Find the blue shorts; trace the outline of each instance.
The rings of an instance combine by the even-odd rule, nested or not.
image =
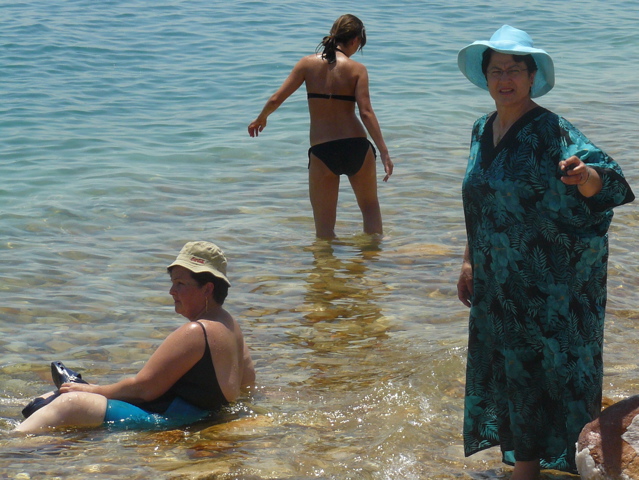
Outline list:
[[[132,404],[117,400],[108,399],[104,421],[104,425],[109,428],[122,429],[165,430],[166,429],[172,429],[191,424],[204,419],[209,416],[211,412],[196,407],[178,397],[176,397],[163,414],[148,412]]]

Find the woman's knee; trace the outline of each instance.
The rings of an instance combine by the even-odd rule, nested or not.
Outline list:
[[[107,403],[107,399],[101,395],[84,392],[72,392],[61,395],[44,408],[48,409],[49,416],[62,425],[75,426],[98,425],[103,422],[106,411]]]
[[[93,393],[81,392],[64,393],[52,403],[59,402],[63,410],[72,413],[76,412],[97,413],[104,413],[106,410],[107,401],[106,397]]]
[[[39,433],[60,427],[94,427],[103,424],[108,399],[100,395],[82,392],[61,394],[49,404],[36,411],[16,428],[16,432],[29,433]]]

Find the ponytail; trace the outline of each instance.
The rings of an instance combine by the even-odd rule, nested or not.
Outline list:
[[[327,60],[328,63],[331,64],[336,62],[336,57],[337,43],[335,35],[331,34],[332,35],[325,36],[322,41],[317,47],[316,52],[319,52],[320,49],[323,49],[321,56],[322,59]]]
[[[359,49],[362,49],[366,42],[366,35],[363,23],[358,18],[353,15],[348,14],[340,16],[334,23],[329,35],[325,36],[316,49],[316,54],[322,49],[321,58],[331,64],[336,62],[336,52],[338,48],[338,44],[345,44],[359,37],[361,41]]]

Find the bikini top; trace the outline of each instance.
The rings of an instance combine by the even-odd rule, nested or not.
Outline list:
[[[196,322],[202,327],[205,341],[205,351],[200,360],[188,371],[162,396],[155,400],[137,405],[146,410],[158,413],[164,413],[173,400],[179,396],[187,402],[204,410],[214,411],[229,403],[224,396],[218,381],[212,361],[210,349],[205,328],[202,323]]]
[[[331,94],[311,93],[307,93],[307,98],[335,99],[338,100],[349,101],[356,102],[356,99],[354,95],[341,95]]]

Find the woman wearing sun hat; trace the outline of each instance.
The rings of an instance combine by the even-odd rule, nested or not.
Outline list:
[[[504,462],[515,466],[512,480],[537,478],[540,467],[575,472],[575,444],[583,426],[598,415],[601,407],[603,326],[606,300],[607,232],[615,207],[635,199],[617,163],[567,121],[532,101],[554,88],[554,62],[545,51],[535,47],[528,33],[504,24],[488,41],[477,41],[458,52],[458,65],[463,74],[474,84],[490,93],[497,110],[478,119],[473,127],[468,165],[462,188],[468,242],[457,287],[460,300],[470,309],[464,428],[465,455],[500,445]]]
[[[173,284],[169,292],[173,298],[176,312],[190,320],[170,334],[152,355],[142,369],[134,376],[109,385],[74,383],[63,383],[55,399],[30,415],[16,430],[23,432],[35,433],[66,426],[156,429],[173,428],[202,420],[239,397],[242,388],[251,386],[255,379],[253,363],[238,323],[223,307],[230,283],[226,275],[227,262],[223,253],[215,244],[200,241],[187,243],[168,269]]]

